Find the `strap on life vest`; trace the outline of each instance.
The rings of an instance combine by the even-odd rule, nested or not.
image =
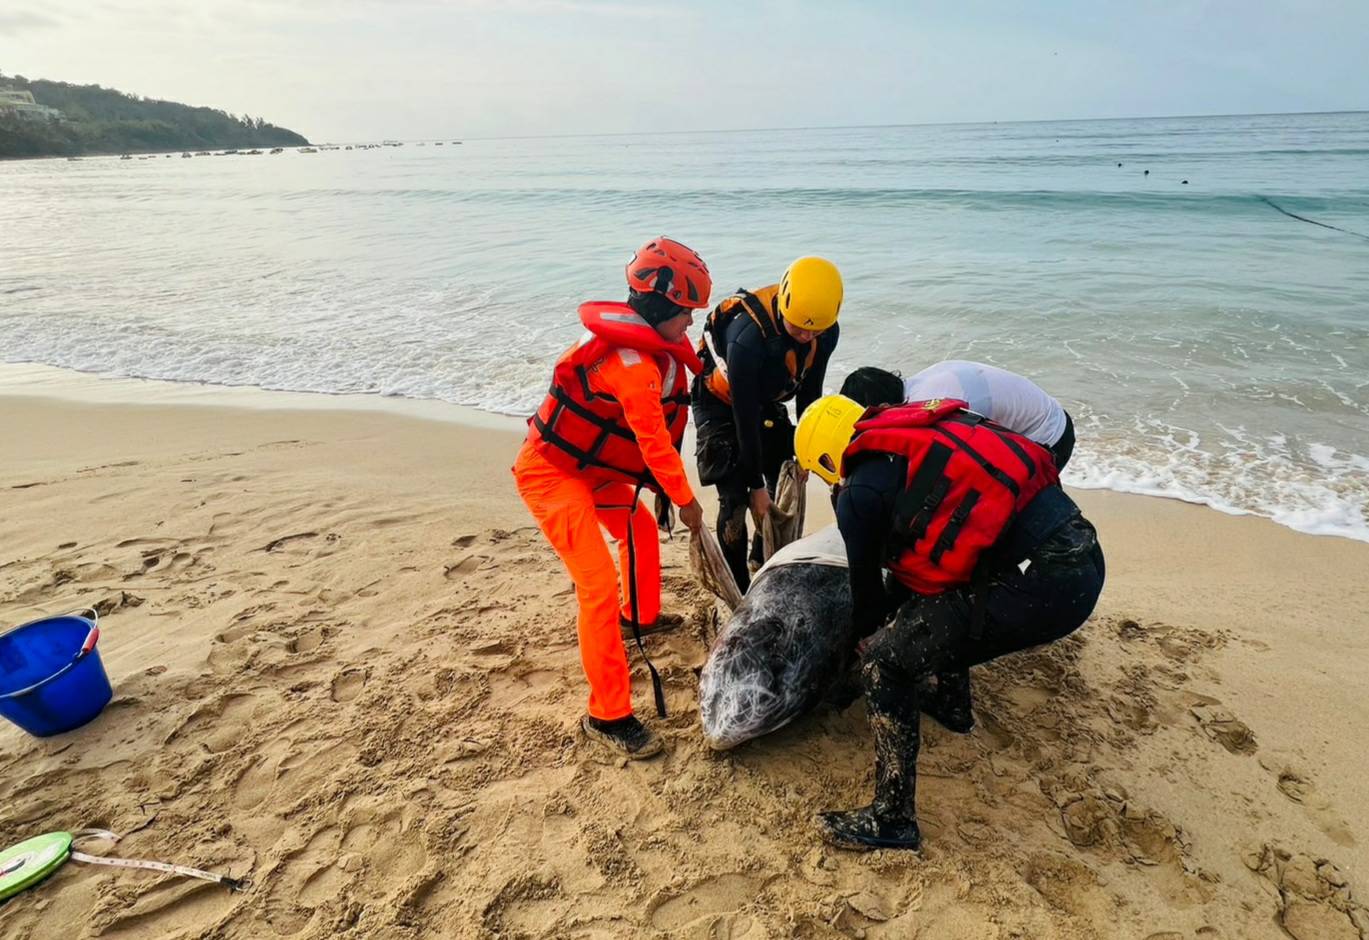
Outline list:
[[[662,374],[662,412],[675,444],[682,439],[689,397],[683,371],[698,372],[703,367],[686,337],[671,343],[626,303],[592,302],[580,306],[578,315],[588,332],[558,361],[546,399],[529,421],[540,439],[571,462],[575,471],[597,468],[659,491],[658,485],[643,461],[626,456],[627,448],[636,454],[637,438],[622,418],[621,404],[613,394],[594,390],[590,382],[590,372],[606,355],[621,355],[628,364],[639,355],[649,356],[659,364]]]
[[[738,291],[736,295],[741,305],[750,318],[761,331],[763,337],[767,339],[779,336],[779,327],[774,314],[756,294],[743,289]]]
[[[894,538],[890,540],[891,557],[895,556],[907,546],[915,543],[924,536],[929,522],[950,488],[950,482],[943,474],[952,454],[951,448],[941,443],[933,443],[913,478],[896,499],[893,526]]]
[[[1044,526],[1055,527],[1057,513],[1038,516],[1036,503],[1044,510],[1051,500],[1041,492],[1056,483],[1047,452],[1010,431],[966,409],[963,400],[940,399],[872,409],[856,424],[856,434],[842,459],[847,470],[866,453],[887,453],[901,458],[906,482],[895,497],[888,538],[885,563],[913,589],[929,595],[965,582],[975,589],[978,571],[998,572],[1006,563],[1018,564],[1025,556],[1009,558],[1023,543],[1029,548],[1038,542]],[[1018,521],[1032,521],[1030,533]],[[1062,492],[1061,502],[1072,506]]]
[[[703,331],[703,341],[713,360],[715,372],[722,378],[723,382],[727,383],[727,370],[725,349],[719,350],[718,343],[725,340],[726,327],[732,322],[739,305],[760,330],[763,339],[768,340],[778,335],[777,326],[763,302],[757,295],[744,289],[738,289],[730,299],[737,302],[724,309],[725,301],[720,304]],[[719,323],[718,314],[725,316],[725,322]],[[721,338],[715,337],[715,332],[724,334]]]
[[[575,460],[577,469],[582,471],[591,467],[611,469],[656,492],[660,489],[649,468],[638,474],[622,467],[606,465],[600,458],[600,453],[612,436],[634,445],[637,439],[631,429],[605,418],[586,408],[554,382],[548,392],[557,404],[546,422],[535,412],[530,420],[544,440],[565,452]],[[593,443],[586,451],[556,432],[555,427],[562,411],[569,411],[594,426],[598,433]],[[582,366],[576,368],[576,376],[587,398],[616,402],[616,397],[608,393],[594,392],[589,386],[587,369]],[[687,408],[690,401],[688,391],[683,391],[663,398],[661,402],[680,408]]]
[[[785,400],[793,394],[816,359],[818,343],[816,337],[808,343],[804,361],[800,364],[797,350],[787,345],[777,312],[758,295],[744,289],[740,289],[716,308],[705,327],[700,352],[706,347],[714,367],[706,379],[706,385],[713,394],[727,402],[731,401],[730,383],[727,372],[725,349],[719,349],[719,344],[725,342],[726,330],[741,309],[756,326],[768,353],[782,353],[791,381],[778,400]]]
[[[920,541],[926,534],[927,528],[951,488],[951,482],[944,472],[954,452],[958,450],[969,456],[1016,497],[1021,493],[1017,482],[1000,468],[993,465],[967,442],[932,425],[931,430],[940,439],[932,443],[912,479],[896,499],[890,547],[890,559]],[[971,512],[983,494],[971,488],[956,506],[929,554],[932,565],[938,565],[946,552],[952,549]],[[1035,475],[1035,467],[1026,454],[1007,434],[1000,434],[998,426],[974,413],[961,410],[937,418],[938,422],[954,422],[971,426],[981,426],[995,434],[1024,465],[1029,479]]]

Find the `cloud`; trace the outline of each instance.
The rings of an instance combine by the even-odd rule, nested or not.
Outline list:
[[[63,24],[58,20],[46,14],[29,10],[9,11],[0,10],[0,36],[16,36],[20,33],[59,27]]]

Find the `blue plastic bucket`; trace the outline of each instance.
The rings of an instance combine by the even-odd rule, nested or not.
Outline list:
[[[86,610],[94,619],[74,614],[37,620],[0,634],[0,714],[34,736],[49,736],[71,730],[93,720],[112,699],[112,689],[96,647],[99,635],[98,611]]]

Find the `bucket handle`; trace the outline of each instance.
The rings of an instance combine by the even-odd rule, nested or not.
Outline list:
[[[62,616],[75,616],[89,613],[93,615],[92,625],[82,645],[74,655],[71,660],[55,673],[25,688],[6,693],[0,695],[0,699],[11,699],[31,693],[38,688],[59,678],[73,668],[94,649],[99,637],[99,623],[100,613],[93,607],[87,607]]]
[[[88,607],[72,612],[77,615],[89,612],[93,616],[92,625],[83,644],[73,659],[73,664],[90,653],[95,647],[98,641],[100,631],[99,627],[100,613],[95,607]]]

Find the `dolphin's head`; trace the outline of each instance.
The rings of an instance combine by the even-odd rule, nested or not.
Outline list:
[[[701,722],[706,743],[715,750],[724,750],[777,729],[792,720],[798,711],[795,703],[789,701],[778,672],[783,672],[785,664],[775,656],[786,630],[784,622],[777,617],[755,614],[744,607],[738,610],[722,633],[700,676],[699,698]]]

